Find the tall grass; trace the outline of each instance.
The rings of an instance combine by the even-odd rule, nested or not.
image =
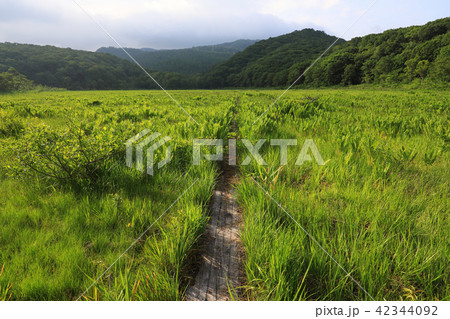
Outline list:
[[[254,144],[258,139],[289,138],[298,139],[298,146],[289,148],[289,165],[279,167],[279,149],[267,144],[260,150],[268,166],[249,165],[240,167],[242,178],[237,190],[243,210],[244,226],[242,237],[246,252],[245,268],[250,298],[262,300],[363,300],[370,299],[302,230],[296,223],[303,227],[377,300],[449,300],[448,265],[448,219],[449,169],[448,93],[436,91],[315,90],[289,93],[253,126],[254,121],[281,92],[273,91],[178,91],[172,93],[201,125],[194,125],[162,92],[50,92],[4,95],[0,104],[0,224],[0,300],[74,300],[93,284],[80,300],[182,300],[189,279],[186,274],[193,248],[207,222],[206,207],[218,176],[217,164],[204,161],[201,166],[192,166],[192,138],[249,138]],[[95,181],[85,182],[86,174],[77,175],[82,182],[70,183],[33,174],[17,174],[17,146],[32,135],[33,128],[46,124],[51,132],[63,133],[69,120],[73,123],[87,123],[107,143],[119,143],[145,128],[172,137],[173,161],[150,177],[125,166],[124,151],[94,167]],[[293,165],[303,142],[312,137],[326,163],[324,167],[308,161],[300,166]],[[236,111],[239,132],[229,135],[229,126]],[[159,219],[168,207],[198,178],[197,183]],[[156,221],[157,221],[121,259],[116,259]],[[238,140],[238,157],[242,159],[248,154]],[[61,149],[71,147],[71,139],[61,139]],[[269,198],[253,179],[259,183],[286,211]],[[111,132],[126,132],[123,136]],[[238,94],[240,103],[234,103]]]
[[[297,138],[300,146],[290,148],[290,161],[286,167],[279,168],[279,149],[263,147],[261,153],[268,163],[268,167],[257,166],[254,160],[250,166],[241,166],[242,182],[238,188],[240,202],[244,209],[244,223],[243,240],[247,255],[245,266],[252,298],[264,300],[371,300],[300,228],[296,222],[306,229],[369,293],[377,300],[449,300],[448,196],[449,192],[448,109],[441,107],[449,102],[449,94],[438,92],[416,92],[412,95],[405,92],[314,91],[310,92],[290,92],[289,96],[268,112],[267,116],[254,126],[250,126],[277,95],[273,92],[262,92],[244,98],[239,111],[242,136],[255,141],[260,138]],[[326,162],[324,167],[308,161],[301,166],[293,165],[306,137],[314,140]],[[253,182],[252,178],[262,185],[293,218],[295,222]],[[241,158],[247,151],[241,148]]]
[[[203,93],[204,99],[198,99],[199,92],[174,92],[201,125],[194,125],[164,94],[152,92],[46,92],[5,96],[0,105],[1,116],[24,124],[23,127],[2,124],[0,183],[0,265],[5,265],[0,280],[0,298],[16,300],[75,300],[81,296],[81,300],[182,300],[188,279],[185,268],[193,246],[207,224],[206,208],[218,175],[216,163],[193,167],[191,146],[193,138],[220,138],[227,135],[230,112],[235,93],[231,92],[218,98],[215,93]],[[145,128],[170,136],[173,159],[168,165],[151,176],[125,166],[125,140]],[[68,168],[68,174],[55,174],[57,178],[46,177],[29,171],[25,174],[18,168],[23,142],[36,143],[35,128],[45,124],[51,138],[60,136],[57,149],[50,144],[41,154],[39,149],[31,147],[27,163],[47,168],[49,172]],[[88,174],[73,174],[79,171],[84,173],[83,147],[90,147],[88,155],[95,156],[96,148],[107,149],[111,144],[124,146],[119,153],[90,167]],[[81,140],[63,137],[71,132],[70,123],[86,123]],[[38,161],[56,150],[63,165],[49,165]],[[121,260],[116,259],[131,246]],[[135,245],[131,244],[148,229]],[[176,199],[191,186],[182,198]],[[93,283],[92,288],[80,296]],[[163,157],[162,149],[157,159]],[[79,156],[80,161],[70,160]]]

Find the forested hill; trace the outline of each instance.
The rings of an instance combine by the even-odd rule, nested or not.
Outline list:
[[[450,82],[450,17],[429,22],[425,25],[389,30],[379,34],[373,34],[353,39],[335,48],[318,63],[306,75],[305,82],[314,86],[344,85],[370,83],[389,85],[399,83],[409,83],[413,81]]]
[[[322,86],[370,83],[390,85],[400,83],[409,83],[416,80],[428,80],[432,82],[450,82],[450,17],[430,22],[425,25],[389,30],[380,34],[373,34],[353,39],[347,42],[340,41],[297,83],[305,83],[309,86]],[[320,31],[306,29],[256,43],[216,67],[203,77],[201,84],[206,88],[234,87],[285,87],[292,83],[335,39]]]
[[[237,41],[215,45],[201,46],[191,48],[171,50],[137,49],[125,48],[142,66],[150,69],[168,72],[175,72],[183,74],[191,74],[202,73],[208,71],[218,64],[225,61],[238,52],[243,50],[257,41],[255,40],[237,40]],[[108,53],[127,60],[131,61],[128,55],[120,48],[108,47],[102,47],[96,52]]]
[[[312,61],[318,57],[322,52],[334,42],[337,38],[329,35],[322,31],[316,31],[312,29],[305,29],[280,36],[257,42],[243,51],[236,54],[227,61],[219,65],[205,75],[203,79],[202,85],[213,88],[222,87],[271,87],[284,85],[299,76],[299,72],[310,65]],[[339,44],[345,40],[339,40]]]
[[[133,63],[108,54],[68,49],[51,46],[43,46],[9,43],[0,43],[0,73],[6,71],[11,67],[15,68],[19,73],[23,74],[38,84],[53,87],[65,88],[75,90],[112,89],[148,89],[157,87],[149,77]],[[151,72],[166,88],[189,88],[193,85],[189,80],[178,74]]]

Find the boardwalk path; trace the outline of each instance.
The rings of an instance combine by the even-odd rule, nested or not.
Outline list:
[[[198,274],[196,276],[194,285],[189,287],[186,293],[186,299],[202,301],[207,300],[238,300],[240,295],[240,290],[238,287],[243,284],[242,250],[243,252],[242,243],[239,234],[241,221],[241,217],[235,197],[235,193],[232,185],[237,182],[237,176],[235,171],[232,167],[226,166],[224,170],[223,174],[212,197],[211,208],[211,217],[206,229],[204,240],[204,249],[201,255],[201,263]],[[233,296],[232,298],[229,291],[231,292]]]

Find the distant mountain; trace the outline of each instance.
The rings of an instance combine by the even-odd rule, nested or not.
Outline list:
[[[152,52],[159,51],[157,49],[149,48],[141,48],[141,50],[148,52]],[[97,51],[99,51],[98,49]]]
[[[208,71],[218,64],[227,60],[236,53],[241,51],[256,42],[256,40],[237,40],[237,41],[215,45],[199,46],[191,48],[171,50],[157,50],[149,48],[138,49],[128,48],[124,48],[144,67],[155,70],[169,72],[174,72],[191,75]],[[102,47],[96,52],[107,53],[131,61],[128,55],[121,48],[107,47]]]
[[[53,87],[65,88],[75,90],[114,89],[147,89],[158,88],[153,81],[133,63],[108,54],[54,47],[12,43],[0,43],[0,74],[12,67],[32,80],[37,84]],[[166,88],[187,88],[192,87],[192,83],[182,75],[150,71],[155,78]]]
[[[285,85],[299,76],[299,72],[308,67],[312,61],[318,57],[322,52],[334,42],[338,38],[328,35],[322,31],[316,31],[312,29],[305,29],[280,36],[259,41],[238,53],[225,62],[217,66],[205,75],[201,82],[203,86],[212,88],[223,87],[269,87]],[[339,40],[338,44],[344,43],[344,40]]]

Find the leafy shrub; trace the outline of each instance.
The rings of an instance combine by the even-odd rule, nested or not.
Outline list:
[[[106,168],[108,162],[123,150],[124,133],[120,126],[101,127],[94,124],[82,123],[78,125],[71,123],[65,130],[57,131],[44,124],[25,130],[23,138],[14,146],[17,157],[16,165],[13,167],[16,173],[22,176],[37,176],[57,181],[84,186],[91,186],[98,183],[102,169]]]
[[[34,87],[34,83],[25,76],[16,71],[14,68],[9,68],[7,72],[0,73],[0,92],[18,91],[29,90]]]

